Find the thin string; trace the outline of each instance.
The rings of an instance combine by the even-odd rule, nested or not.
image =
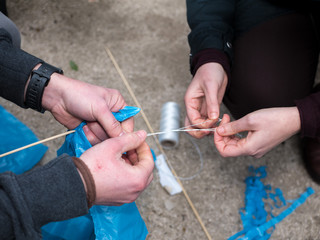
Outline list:
[[[49,141],[53,140],[57,138],[65,136],[74,132],[76,131],[74,130],[69,130],[69,131],[50,137],[24,146],[7,152],[2,154],[0,154],[0,158],[23,150],[40,144]],[[177,129],[170,130],[166,131],[158,132],[152,132],[147,134],[147,136],[151,136],[163,134],[170,132],[182,132],[201,131],[209,131],[214,132],[216,128],[200,129],[185,129],[188,128],[202,124],[210,120],[207,120],[201,123],[190,125]],[[221,119],[218,120],[221,121]]]
[[[188,180],[192,180],[193,179],[199,175],[203,169],[203,157],[201,151],[199,147],[195,141],[194,138],[189,135],[185,133],[184,133],[189,139],[194,146],[196,150],[199,155],[200,163],[200,167],[198,171],[196,173],[189,177],[185,177],[175,176],[175,178],[179,178],[179,179],[184,181]],[[172,176],[172,173],[170,172],[164,171],[166,170],[161,170],[164,174],[168,176]]]
[[[160,132],[148,133],[147,136],[150,136],[163,134],[171,132],[185,132],[200,131],[204,131],[215,132],[216,128],[211,128],[207,129],[176,129],[165,131]]]
[[[199,129],[186,129],[188,128],[200,125],[212,120],[206,120],[206,121],[196,124],[190,125],[176,129],[166,131],[156,132],[148,133],[147,136],[150,136],[163,134],[171,132],[185,132],[200,131],[204,131],[215,132],[216,128]],[[215,124],[218,124],[222,119],[219,118],[217,123]]]
[[[209,119],[203,122],[191,125],[189,125],[184,127],[178,128],[181,129],[185,129],[191,127],[197,126],[205,123],[209,121],[213,121]],[[222,120],[221,118],[218,118],[218,121],[215,123],[216,125],[220,123]]]
[[[141,113],[143,118],[151,133],[155,133],[154,132],[141,106],[129,84],[117,63],[110,50],[106,47],[105,49],[110,58],[120,77],[127,88],[137,107],[141,108]],[[212,239],[201,218],[193,203],[190,198],[182,184],[181,180],[178,177],[177,180],[182,189],[184,195],[191,208],[207,237],[210,240]],[[153,137],[158,147],[161,152],[165,157],[167,160],[169,166],[174,176],[177,177],[177,175],[163,149],[157,138],[156,138],[154,134]]]
[[[40,144],[43,143],[53,140],[57,138],[65,136],[74,132],[75,132],[75,130],[72,130],[65,132],[48,138],[32,143],[24,146],[7,152],[2,154],[0,154],[0,158],[4,157],[9,155],[23,150]],[[205,129],[185,129],[179,128],[181,129],[175,129],[167,131],[161,132],[148,133],[147,136],[150,136],[162,134],[170,132],[180,132],[199,131],[215,131],[215,128]],[[190,125],[191,126],[186,126],[188,127],[192,126]]]
[[[203,124],[206,122],[210,121],[211,120],[206,120],[206,121],[196,124],[190,125],[177,129],[160,132],[154,133],[148,133],[147,136],[157,135],[159,134],[163,134],[174,131],[179,132],[184,132],[189,139],[194,146],[199,155],[200,163],[200,168],[196,173],[189,177],[185,177],[175,176],[175,178],[179,178],[179,179],[184,181],[189,180],[191,180],[198,176],[201,172],[203,168],[203,157],[201,151],[199,147],[196,143],[194,139],[189,135],[185,133],[185,132],[192,131],[210,131],[214,132],[216,128],[202,129],[185,129],[191,127],[192,127]],[[161,171],[165,174],[169,176],[172,176],[171,172]],[[218,124],[221,120],[219,117],[218,122]]]

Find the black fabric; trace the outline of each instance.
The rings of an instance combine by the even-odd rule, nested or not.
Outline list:
[[[1,12],[0,13],[0,28],[2,28],[6,30],[10,35],[12,42],[13,46],[18,47],[16,48],[21,48],[21,36],[19,31],[16,25],[5,15]]]
[[[293,11],[293,9],[275,5],[266,0],[219,0],[201,1],[187,0],[187,19],[191,31],[188,38],[191,56],[195,56],[200,51],[204,49],[213,48],[225,52],[229,57],[229,59],[232,63],[233,55],[233,48],[228,46],[233,44],[234,39],[242,34],[254,26],[271,18]]]
[[[0,0],[0,11],[7,16],[8,14],[6,4],[6,0]]]
[[[63,155],[43,166],[38,167],[28,173],[16,175],[11,172],[7,172],[0,175],[0,233],[1,239],[41,239],[40,227],[49,222],[63,220],[87,214],[88,210],[86,198],[86,193],[80,176],[71,158],[67,155]]]
[[[25,86],[28,79],[33,69],[38,63],[42,63],[44,61],[20,49],[13,46],[11,37],[9,33],[4,29],[0,27],[0,87],[0,96],[26,109],[24,102],[24,96]]]
[[[189,45],[190,45],[191,63],[193,62],[192,58],[202,50],[213,48],[224,52],[229,58],[231,64],[232,64],[234,53],[233,48],[227,46],[233,45],[233,41],[252,28],[273,18],[290,13],[296,12],[305,13],[314,13],[316,21],[319,21],[320,9],[320,1],[302,0],[298,1],[284,0],[279,1],[277,0],[217,0],[203,1],[187,0],[187,19],[191,31],[188,36]]]
[[[295,99],[300,99],[305,97],[311,93],[314,82],[318,61],[319,52],[317,38],[309,15],[295,13],[284,15],[273,19],[255,27],[237,39],[234,44],[234,51],[235,55],[234,62],[231,72],[231,77],[229,85],[224,98],[224,102],[235,118],[239,118],[251,112],[262,108],[295,106]]]
[[[301,136],[320,137],[319,125],[320,108],[318,104],[320,100],[320,93],[311,95],[318,63],[320,43],[320,1],[260,0],[223,0],[197,1],[187,0],[188,23],[191,29],[189,40],[192,55],[190,60],[191,70],[209,61],[218,62],[226,69],[232,69],[224,99],[224,102],[236,119],[241,117],[248,113],[261,108],[293,106],[297,104],[301,119]],[[232,58],[228,58],[230,67],[226,67],[226,63],[220,54],[231,55],[223,46],[228,32],[232,32]],[[217,56],[210,56],[208,49]],[[222,36],[216,38],[217,34]],[[211,51],[212,47],[215,51]]]

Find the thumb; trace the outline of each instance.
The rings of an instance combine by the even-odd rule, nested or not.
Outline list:
[[[154,167],[154,163],[152,154],[148,145],[145,141],[144,143],[141,144],[137,150],[137,153],[139,160],[135,166],[141,169],[141,174],[144,174],[146,177],[147,175],[147,185],[151,182],[153,177],[152,172]]]
[[[116,138],[110,139],[117,142],[117,144],[115,144],[115,150],[120,151],[121,151],[121,153],[127,152],[131,150],[133,150],[137,148],[145,141],[147,134],[144,130],[141,130],[136,132],[123,134],[122,136]]]
[[[212,91],[214,88],[210,86],[208,86],[204,89],[206,102],[207,110],[207,114],[209,119],[213,120],[218,119],[220,113],[219,110],[219,102],[217,98],[217,93]]]
[[[219,135],[224,136],[229,136],[234,135],[240,132],[246,131],[247,130],[245,125],[243,119],[241,119],[231,122],[229,122],[224,124],[223,121],[222,121],[220,125],[216,130]]]

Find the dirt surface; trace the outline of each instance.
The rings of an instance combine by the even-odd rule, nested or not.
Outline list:
[[[67,76],[87,82],[106,87],[119,89],[129,105],[135,105],[105,51],[106,46],[110,48],[143,108],[154,130],[159,130],[161,107],[166,101],[175,101],[181,105],[181,125],[185,115],[183,97],[191,78],[189,71],[187,35],[189,31],[186,21],[185,0],[142,0],[133,2],[129,0],[104,0],[89,2],[85,0],[54,1],[42,0],[23,1],[13,0],[8,2],[9,15],[21,31],[22,37],[22,49],[37,56],[54,65],[62,68]],[[320,223],[320,188],[311,181],[304,168],[299,147],[299,137],[294,137],[277,147],[260,159],[254,159],[250,157],[222,158],[216,150],[211,136],[196,141],[203,158],[203,169],[195,178],[182,182],[209,233],[214,240],[226,239],[242,229],[239,210],[244,205],[245,179],[248,175],[248,166],[267,166],[268,177],[263,182],[281,188],[286,199],[295,199],[310,186],[317,192],[292,214],[277,225],[271,239],[309,239],[315,240],[320,239],[319,227]],[[155,169],[153,183],[139,198],[136,202],[148,228],[150,240],[169,239],[207,239],[183,193],[171,196],[160,186],[158,173]],[[30,110],[23,110],[1,98],[0,103],[34,131],[40,140],[67,130],[54,120],[50,113],[41,114]],[[181,133],[179,147],[165,152],[179,177],[188,177],[198,173],[201,165],[198,152],[188,137]],[[45,144],[50,148],[41,163],[44,164],[56,156],[56,151],[64,140],[58,139]],[[144,129],[149,131],[140,114],[135,119],[135,129]],[[149,137],[148,142],[158,155],[160,153],[153,139]],[[72,70],[69,64],[70,59],[80,67],[78,71]],[[228,112],[223,106],[222,112]]]

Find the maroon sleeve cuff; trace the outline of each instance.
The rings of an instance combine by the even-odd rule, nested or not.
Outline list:
[[[318,92],[308,96],[305,98],[298,100],[295,101],[299,111],[301,123],[301,137],[309,137],[313,138],[320,137],[320,92]]]
[[[215,62],[221,64],[224,69],[225,70],[229,80],[230,78],[230,65],[229,60],[226,54],[222,51],[215,49],[204,49],[200,51],[192,58],[191,67],[191,72],[193,76],[194,76],[199,68],[203,65],[210,62]]]

